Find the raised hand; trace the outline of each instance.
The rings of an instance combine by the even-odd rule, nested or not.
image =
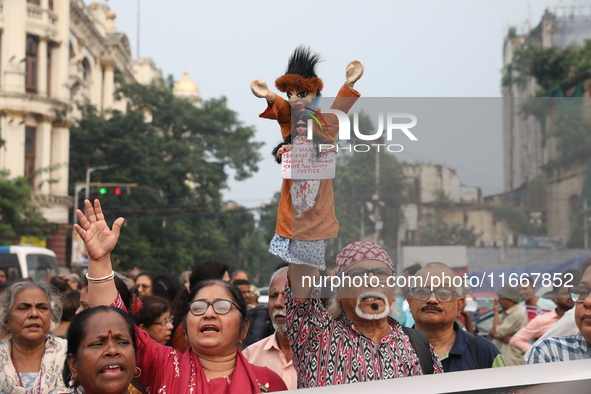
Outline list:
[[[361,62],[357,60],[353,60],[347,65],[346,72],[346,85],[353,89],[354,84],[361,78],[364,72],[364,66]]]
[[[275,99],[275,95],[273,93],[268,87],[267,83],[261,79],[256,78],[252,81],[250,86],[252,92],[256,97],[261,98],[265,98],[269,103],[273,103]]]
[[[89,200],[84,201],[87,214],[86,218],[80,209],[75,212],[81,225],[74,224],[74,228],[84,242],[90,260],[100,261],[106,258],[110,258],[110,254],[116,245],[120,234],[121,227],[125,220],[120,217],[114,222],[111,230],[105,220],[99,200],[96,199],[93,206]]]

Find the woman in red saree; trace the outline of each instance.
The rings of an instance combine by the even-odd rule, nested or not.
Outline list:
[[[162,394],[191,393],[213,393],[217,394],[278,391],[287,389],[281,377],[267,368],[249,364],[238,348],[239,341],[244,338],[248,330],[248,321],[246,317],[246,304],[240,291],[227,282],[214,280],[201,282],[195,296],[190,305],[190,312],[187,316],[186,325],[188,340],[190,345],[184,353],[156,342],[136,326],[135,331],[138,346],[137,365],[141,371],[138,379],[150,392]],[[99,200],[95,200],[93,205],[87,199],[85,203],[87,217],[78,209],[77,214],[80,224],[73,225],[86,246],[89,255],[88,274],[88,297],[91,305],[111,305],[124,309],[124,305],[115,288],[110,255],[117,242],[123,222],[123,218],[116,219],[111,230],[106,223]]]

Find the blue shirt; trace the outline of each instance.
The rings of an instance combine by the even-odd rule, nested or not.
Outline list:
[[[587,359],[591,358],[591,348],[589,344],[582,335],[567,336],[547,338],[532,347],[526,364],[532,364],[563,361]]]
[[[456,339],[452,347],[447,356],[441,355],[440,359],[445,373],[446,372],[463,371],[476,369],[476,364],[473,358],[473,352],[471,346],[471,339],[473,335],[466,331],[461,329],[458,324],[454,321],[454,329],[457,335]],[[476,349],[479,369],[488,368],[495,366],[504,366],[504,362],[500,353],[494,344],[485,338],[478,338]],[[498,356],[499,358],[495,363]]]

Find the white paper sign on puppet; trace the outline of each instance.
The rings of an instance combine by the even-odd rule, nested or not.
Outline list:
[[[336,171],[336,151],[331,151],[317,154],[317,149],[311,142],[300,145],[294,145],[290,151],[285,152],[282,156],[281,174],[283,179],[305,180],[306,179],[334,179]]]

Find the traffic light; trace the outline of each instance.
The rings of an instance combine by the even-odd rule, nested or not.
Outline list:
[[[105,195],[112,194],[119,196],[122,194],[122,191],[120,187],[100,187],[99,190],[99,194],[103,196]]]

